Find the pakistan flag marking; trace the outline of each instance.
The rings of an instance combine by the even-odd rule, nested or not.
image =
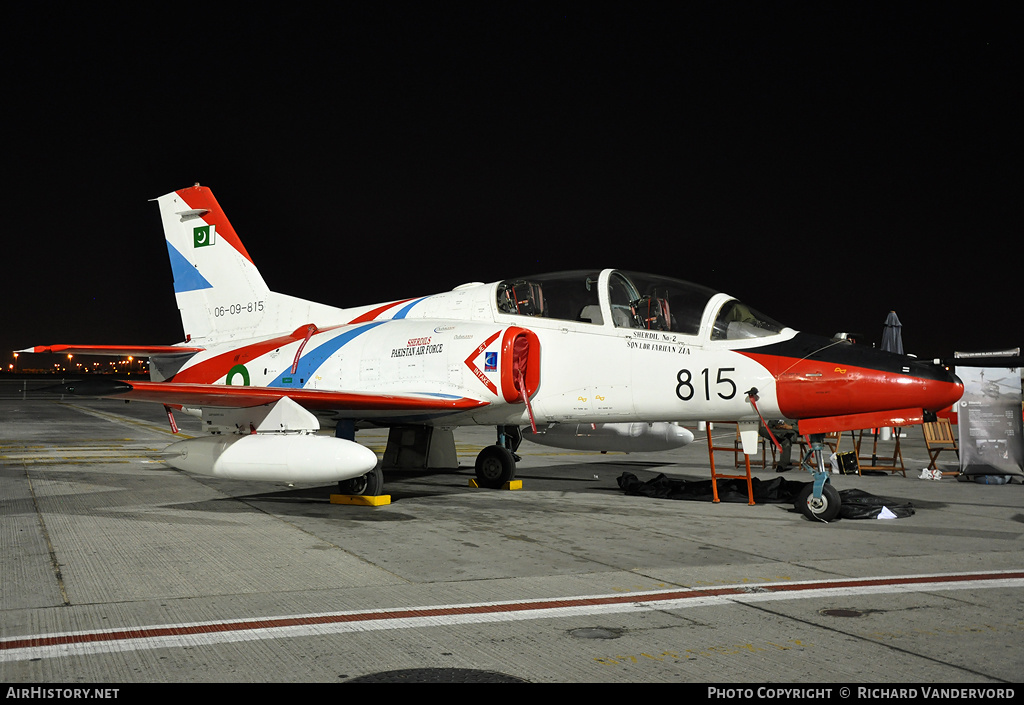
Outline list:
[[[213,245],[215,241],[215,225],[210,225],[194,227],[194,247],[196,248]]]

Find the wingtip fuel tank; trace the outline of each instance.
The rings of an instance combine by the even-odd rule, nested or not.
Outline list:
[[[330,483],[362,476],[372,470],[377,464],[377,457],[371,450],[354,442],[338,438],[308,434],[283,435],[261,434],[244,435],[217,435],[180,441],[169,446],[164,452],[165,462],[178,469],[197,474],[236,480],[249,480],[293,483],[298,482],[317,482]]]

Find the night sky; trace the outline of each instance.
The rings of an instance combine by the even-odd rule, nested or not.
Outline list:
[[[3,307],[0,352],[49,343],[175,343],[183,338],[156,204],[147,200],[199,182],[212,189],[272,290],[339,306],[353,306],[445,291],[459,284],[567,269],[612,267],[668,275],[724,290],[787,325],[814,333],[857,332],[863,344],[879,343],[887,312],[898,311],[906,350],[926,358],[1024,345],[1021,316],[1022,62],[1018,14],[986,3],[890,3],[869,10],[861,3],[681,3],[682,10],[658,3],[352,3],[229,12],[196,5],[14,10],[5,11]]]

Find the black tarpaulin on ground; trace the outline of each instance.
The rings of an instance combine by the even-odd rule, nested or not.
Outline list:
[[[713,496],[711,480],[694,481],[668,478],[663,473],[647,481],[642,481],[631,473],[624,472],[617,480],[619,486],[627,495],[665,499],[713,502]],[[915,513],[912,504],[906,500],[876,496],[861,490],[840,490],[840,517],[850,519],[878,518],[884,507],[898,518],[910,517]],[[771,503],[792,504],[802,489],[810,483],[777,477],[767,481],[752,477],[751,484],[755,503]],[[748,502],[747,480],[719,479],[718,486],[719,499],[723,502]]]

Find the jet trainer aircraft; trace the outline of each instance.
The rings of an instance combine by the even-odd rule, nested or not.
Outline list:
[[[173,346],[48,345],[22,351],[149,356],[151,380],[124,382],[94,378],[66,385],[77,394],[163,403],[175,431],[174,408],[201,416],[208,435],[170,445],[168,463],[188,471],[231,478],[299,482],[339,482],[348,492],[378,493],[383,479],[376,454],[355,442],[355,428],[376,425],[391,428],[384,461],[395,466],[457,467],[452,429],[462,425],[489,425],[497,428],[497,442],[481,451],[474,466],[480,486],[499,487],[514,477],[519,427],[532,427],[539,442],[559,443],[557,430],[585,427],[612,436],[640,435],[667,448],[693,440],[679,421],[739,421],[745,450],[753,453],[761,417],[794,419],[820,450],[821,435],[830,431],[921,423],[929,413],[951,406],[963,393],[960,380],[939,366],[789,329],[724,293],[666,277],[615,270],[562,272],[463,285],[443,293],[350,308],[337,308],[271,291],[209,188],[196,185],[157,198],[186,340]],[[828,520],[838,512],[839,496],[828,483],[821,451],[812,483],[797,503],[808,516]],[[323,423],[336,426],[335,437],[315,435]]]

